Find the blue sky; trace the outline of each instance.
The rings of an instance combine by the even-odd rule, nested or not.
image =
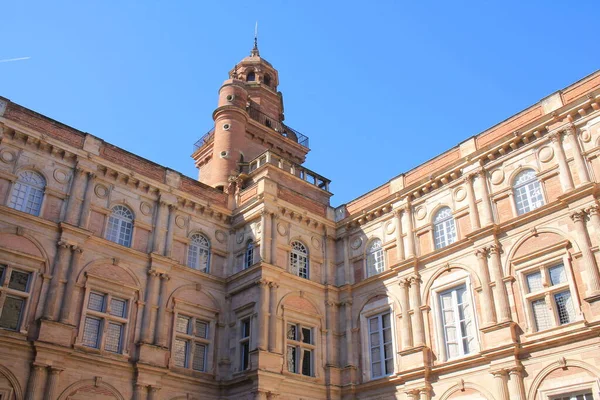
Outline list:
[[[217,92],[228,71],[251,50],[254,24],[258,19],[260,54],[278,68],[287,124],[310,137],[311,151],[304,165],[332,180],[332,205],[346,203],[600,68],[598,33],[599,1],[576,2],[522,1],[483,2],[479,1],[214,1],[15,1],[2,3],[0,58],[32,57],[23,61],[0,63],[0,95],[34,110],[190,176],[197,176],[191,156],[193,143],[213,126],[211,115],[217,103]]]

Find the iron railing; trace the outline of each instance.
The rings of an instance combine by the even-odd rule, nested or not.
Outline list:
[[[283,136],[297,143],[306,148],[309,148],[309,138],[306,136],[279,121],[275,120],[271,118],[254,107],[249,107],[247,110],[248,114],[252,120],[277,132]],[[196,151],[209,142],[214,138],[214,128],[213,128],[200,138],[194,145],[194,152]]]
[[[275,120],[263,113],[258,109],[253,107],[248,107],[247,111],[251,119],[252,119],[260,124],[270,128],[285,137],[296,142],[302,146],[308,148],[309,146],[309,138],[306,136],[279,121]]]

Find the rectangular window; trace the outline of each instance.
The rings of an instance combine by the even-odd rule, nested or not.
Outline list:
[[[377,378],[388,375],[393,373],[394,369],[392,332],[391,325],[391,313],[387,312],[382,314],[368,318],[371,373],[371,378]]]
[[[531,314],[531,322],[535,331],[543,331],[553,327],[570,323],[576,321],[576,307],[570,291],[568,273],[563,263],[554,265],[539,267],[524,275],[526,289],[527,293],[524,295],[529,305],[529,310]]]
[[[584,392],[573,394],[563,394],[556,396],[551,397],[551,400],[594,400],[593,396],[592,391],[584,391]]]
[[[123,344],[127,323],[127,300],[114,297],[110,294],[91,291],[88,296],[88,300],[83,323],[83,332],[81,338],[81,344],[91,348],[101,349],[114,353],[123,353]]]
[[[176,318],[175,329],[175,333],[176,337],[173,344],[173,364],[178,367],[187,368],[202,372],[206,371],[206,362],[207,352],[209,347],[208,336],[209,323],[195,317],[178,314]]]
[[[465,284],[439,294],[439,300],[442,324],[443,324],[443,336],[446,352],[447,359],[458,357],[470,354],[477,350],[477,342],[475,336],[475,332],[474,321],[470,297]]]
[[[287,326],[287,332],[286,336],[287,340],[287,368],[289,372],[301,374],[307,376],[314,376],[314,356],[315,346],[313,334],[313,328],[297,324],[289,323]]]
[[[240,330],[240,339],[239,343],[240,347],[240,364],[241,370],[245,370],[249,368],[249,358],[250,344],[251,326],[251,322],[250,317],[241,321]]]
[[[31,273],[15,269],[7,265],[0,265],[0,299],[4,299],[3,303],[0,309],[0,328],[17,331],[19,330],[23,322],[26,305],[30,295],[29,293],[30,289]]]

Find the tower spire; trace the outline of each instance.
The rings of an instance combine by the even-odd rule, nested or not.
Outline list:
[[[251,52],[251,56],[260,56],[258,48],[257,40],[258,38],[258,23],[257,20],[255,24],[254,39],[254,46]]]

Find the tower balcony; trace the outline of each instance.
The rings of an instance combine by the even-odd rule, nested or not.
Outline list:
[[[296,130],[278,121],[273,119],[256,108],[254,107],[248,107],[247,111],[250,118],[261,125],[266,127],[278,133],[282,136],[308,149],[309,149],[309,138]],[[206,144],[211,142],[214,138],[214,128],[212,128],[195,143],[193,152],[195,152]]]
[[[291,162],[271,151],[266,151],[248,163],[239,163],[240,168],[240,172],[249,174],[268,164],[276,167],[307,182],[320,189],[329,193],[329,188],[330,180],[300,165]]]

